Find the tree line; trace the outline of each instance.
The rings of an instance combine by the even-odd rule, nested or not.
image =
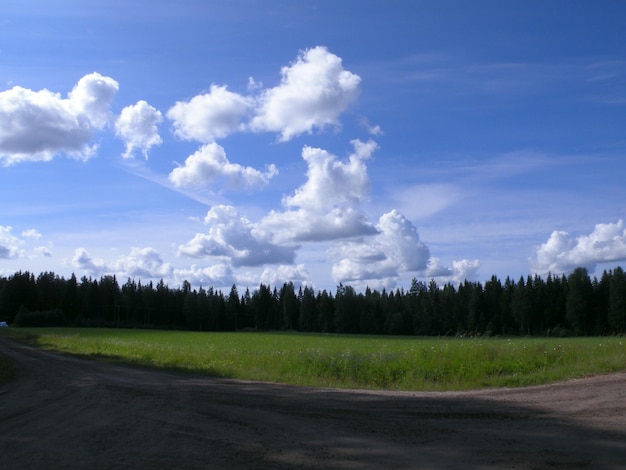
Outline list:
[[[507,277],[503,282],[494,275],[485,283],[466,281],[456,286],[450,283],[440,286],[433,280],[427,283],[413,279],[408,289],[357,292],[352,286],[339,284],[334,293],[305,286],[297,288],[290,281],[279,288],[261,284],[257,290],[240,293],[234,284],[228,293],[211,288],[193,289],[187,280],[178,288],[171,288],[163,282],[145,284],[130,278],[121,286],[115,276],[106,275],[98,279],[82,277],[79,281],[73,273],[69,279],[45,271],[37,276],[27,271],[0,278],[0,320],[19,326],[63,325],[183,329],[204,331],[281,330],[351,334],[446,335],[595,335],[622,334],[626,332],[626,275],[620,266],[591,279],[586,268],[578,268],[568,275],[529,276],[515,281]]]

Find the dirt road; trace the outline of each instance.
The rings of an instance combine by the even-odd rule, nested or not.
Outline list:
[[[216,468],[268,469],[297,468],[397,469],[412,468],[453,469],[463,468],[588,469],[626,469],[626,373],[522,389],[504,389],[454,393],[396,393],[328,390],[216,379],[124,367],[42,351],[0,338],[0,352],[12,359],[20,371],[19,379],[0,387],[0,469]]]

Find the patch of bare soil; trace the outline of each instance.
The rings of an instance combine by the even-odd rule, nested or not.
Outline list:
[[[92,469],[157,468],[275,469],[292,468],[402,469],[407,468],[456,469],[460,468],[589,469],[626,469],[626,374],[616,374],[537,387],[448,393],[372,392],[320,389],[207,378],[119,366],[43,351],[0,338],[0,352],[12,359],[20,371],[19,379],[0,387],[0,469],[88,468]]]

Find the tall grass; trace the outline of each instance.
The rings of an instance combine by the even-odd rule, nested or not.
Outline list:
[[[504,339],[470,338],[432,338],[263,333],[208,333],[111,329],[22,328],[5,334],[21,335],[40,347],[138,365],[224,377],[326,387],[402,390],[458,390],[487,387],[511,387],[545,383],[575,377],[626,370],[626,339],[618,337],[586,338],[526,338]]]

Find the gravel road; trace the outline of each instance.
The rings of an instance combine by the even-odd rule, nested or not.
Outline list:
[[[285,468],[362,469],[457,469],[461,468],[500,469],[626,469],[626,373],[622,373],[521,389],[497,389],[447,393],[346,391],[218,379],[120,366],[44,351],[0,338],[0,352],[10,358],[20,371],[19,378],[0,387],[0,469],[174,469],[281,469]]]

